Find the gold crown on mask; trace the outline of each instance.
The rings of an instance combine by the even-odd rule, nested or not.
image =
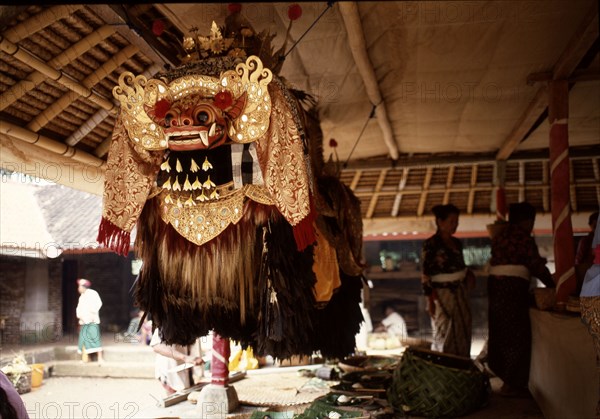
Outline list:
[[[232,142],[243,143],[253,142],[264,135],[268,128],[271,109],[271,101],[267,86],[274,76],[269,69],[265,68],[258,57],[250,56],[245,62],[237,64],[234,70],[224,71],[218,78],[201,74],[191,74],[180,77],[168,82],[162,79],[147,79],[143,75],[136,76],[129,72],[124,72],[119,78],[119,85],[113,88],[113,96],[120,101],[122,120],[129,137],[137,144],[148,150],[168,149],[168,137],[163,126],[158,123],[156,117],[157,110],[164,104],[174,104],[192,95],[200,95],[207,100],[212,101],[225,112],[230,112],[227,104],[221,105],[217,103],[220,95],[224,93],[229,98],[227,103],[244,105],[232,113],[236,115],[228,121],[227,133]]]
[[[213,21],[208,36],[200,35],[198,27],[192,27],[182,41],[182,46],[187,55],[181,57],[182,69],[189,67],[208,69],[216,67],[221,71],[228,66],[232,67],[245,60],[250,56],[257,56],[265,67],[269,68],[274,74],[278,74],[283,64],[283,54],[286,42],[275,52],[271,44],[275,35],[265,31],[257,33],[248,20],[237,10],[226,17],[224,26],[220,27]],[[170,72],[179,74],[176,69]]]

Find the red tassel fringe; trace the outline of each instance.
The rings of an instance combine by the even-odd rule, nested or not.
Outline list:
[[[118,254],[125,257],[129,254],[130,240],[130,233],[123,230],[115,225],[110,221],[103,217],[100,224],[97,240],[100,244],[112,250]]]
[[[309,214],[296,225],[293,228],[294,237],[297,245],[297,250],[301,252],[307,248],[310,245],[314,244],[316,240],[316,237],[313,223],[316,219],[317,214],[313,202],[311,198],[310,203],[310,210]]]

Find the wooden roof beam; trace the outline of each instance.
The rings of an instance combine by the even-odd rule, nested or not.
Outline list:
[[[402,198],[402,192],[405,188],[408,177],[409,172],[409,168],[404,167],[402,173],[401,178],[398,185],[398,191],[399,191],[396,195],[393,205],[391,213],[392,218],[398,215],[401,202]]]
[[[119,20],[127,25],[128,31],[138,40],[128,39],[131,43],[139,46],[141,40],[150,49],[154,50],[154,56],[160,56],[160,61],[176,66],[180,64],[180,60],[177,56],[177,50],[173,48],[168,48],[163,45],[150,30],[145,28],[143,22],[140,21],[138,17],[128,13],[127,4],[115,4],[113,5],[108,5],[112,12],[104,11],[104,14],[112,15],[114,20]]]
[[[372,64],[368,55],[362,24],[358,10],[358,6],[356,2],[339,2],[338,7],[343,19],[346,30],[350,48],[356,65],[363,80],[368,97],[372,105],[376,106],[376,116],[379,126],[382,131],[384,141],[387,147],[392,160],[397,160],[399,156],[399,152],[398,147],[394,138],[393,131],[387,113],[384,99],[381,93],[375,72]]]
[[[92,73],[81,82],[81,86],[90,91],[96,84],[115,70],[139,51],[136,45],[128,45],[107,61],[100,67],[96,71]],[[69,93],[61,97],[49,106],[26,126],[32,131],[37,132],[55,118],[69,106],[79,98]],[[114,109],[114,104],[111,109]]]
[[[473,209],[475,193],[475,188],[477,184],[478,167],[476,164],[472,166],[470,184],[467,207],[467,211],[468,215],[473,213]]]
[[[66,144],[74,146],[106,119],[110,113],[104,109],[101,109],[93,115],[81,126],[68,137],[65,141]],[[108,151],[112,135],[110,135],[94,150],[94,154],[98,157],[102,158]],[[141,74],[148,79],[152,77],[160,70],[160,65],[154,64]]]
[[[362,174],[362,170],[357,170],[354,175],[352,180],[350,184],[350,189],[353,191],[355,191],[358,184],[360,180],[360,178]]]
[[[519,202],[521,202],[525,201],[525,169],[524,162],[519,162],[518,165],[518,189],[519,193],[518,194],[518,198]]]
[[[550,191],[549,180],[549,162],[550,161],[546,160],[542,162],[542,185],[544,185],[542,198],[543,202],[542,201],[544,212],[548,212],[550,209],[550,199],[549,195]]]
[[[79,57],[116,32],[116,28],[110,25],[104,25],[69,48],[48,62],[48,66],[57,70],[76,60]],[[25,78],[19,81],[11,87],[0,96],[0,111],[4,110],[40,84],[48,77],[36,69]]]
[[[51,79],[101,107],[112,112],[116,105],[106,98],[94,92],[90,89],[82,85],[67,74],[52,68],[45,62],[31,53],[17,45],[16,45],[0,34],[0,50],[20,61],[41,72]]]
[[[573,35],[569,43],[555,64],[552,71],[552,79],[556,80],[568,78],[575,70],[580,61],[593,45],[598,36],[598,17],[597,4],[594,2],[589,13],[587,13],[582,23]],[[537,120],[547,108],[548,100],[546,86],[542,86],[538,90],[532,101],[517,122],[517,123],[500,148],[496,156],[497,160],[507,160],[534,125]]]
[[[450,194],[450,190],[454,179],[455,166],[449,166],[448,170],[448,174],[446,182],[446,190],[444,194],[443,203],[445,205],[449,203]]]
[[[3,32],[3,36],[13,43],[17,43],[22,40],[56,22],[71,15],[78,10],[84,8],[83,4],[79,5],[62,5],[50,7],[7,30]]]
[[[96,167],[102,167],[106,165],[105,161],[95,156],[44,136],[40,135],[20,126],[14,124],[8,121],[0,120],[0,133],[36,146],[42,149],[47,150],[55,154],[63,156],[84,164]]]
[[[571,207],[573,212],[577,212],[578,209],[576,191],[576,184],[573,180],[570,183],[570,199]],[[569,175],[570,179],[575,180],[574,173],[573,162],[569,160]]]
[[[417,213],[418,217],[423,215],[427,199],[427,197],[431,181],[433,171],[433,167],[428,167],[425,176],[423,184],[423,190],[422,190],[418,206]]]
[[[378,194],[381,190],[384,183],[388,170],[382,170],[379,175],[379,177],[375,187],[374,192],[371,198],[368,209],[366,213],[365,218],[369,219],[372,218],[378,199]]]
[[[138,34],[133,31],[127,24],[120,14],[116,13],[110,5],[106,4],[88,4],[87,7],[99,16],[106,22],[117,27],[117,32],[127,40],[131,44],[138,46],[139,51],[161,66],[168,64],[175,67],[179,61],[172,61],[165,56],[159,53],[154,49]]]

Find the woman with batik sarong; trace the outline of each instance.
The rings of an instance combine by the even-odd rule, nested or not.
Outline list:
[[[527,395],[531,353],[531,328],[529,315],[530,297],[529,288],[531,276],[537,277],[548,287],[554,287],[553,279],[546,265],[546,259],[540,256],[535,240],[531,235],[534,225],[536,212],[534,207],[526,202],[512,204],[509,209],[509,222],[505,228],[493,238],[488,285],[489,309],[488,319],[489,323],[488,364],[490,368],[503,382],[501,394],[507,396]]]
[[[437,351],[460,356],[470,357],[472,326],[472,320],[468,292],[474,285],[474,275],[465,265],[461,242],[453,236],[458,226],[459,212],[458,208],[451,204],[435,206],[432,210],[435,216],[437,230],[435,234],[424,242],[422,250],[422,281],[424,292],[428,299],[428,311],[432,319],[434,338],[432,349]]]
[[[587,271],[584,279],[580,296],[581,315],[582,321],[586,326],[593,339],[596,352],[596,366],[598,373],[598,377],[600,380],[600,219],[598,219],[596,211],[596,223],[594,231],[594,236],[591,244],[594,259],[592,265]],[[600,397],[596,405],[596,417],[600,417]]]

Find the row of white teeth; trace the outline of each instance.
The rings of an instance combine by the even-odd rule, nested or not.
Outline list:
[[[180,136],[184,136],[197,135],[199,136],[201,141],[205,146],[209,147],[209,136],[211,137],[215,135],[216,131],[216,123],[213,123],[210,128],[208,132],[206,130],[198,131],[188,131],[184,133],[183,132],[179,133],[173,133],[169,134],[169,138]],[[195,139],[179,140],[177,141],[184,144],[193,144],[198,142],[196,137]]]

